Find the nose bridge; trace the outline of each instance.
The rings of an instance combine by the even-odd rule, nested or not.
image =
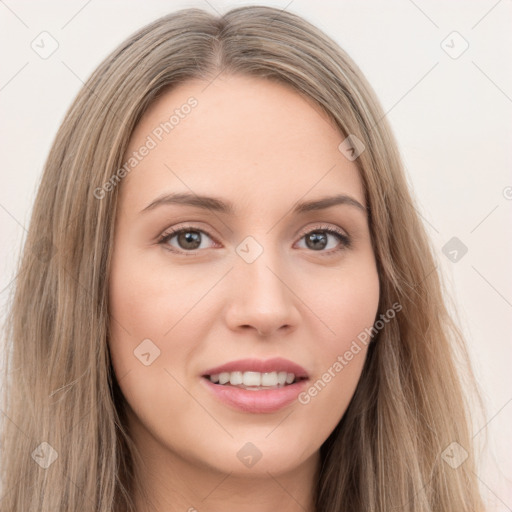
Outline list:
[[[237,247],[237,254],[240,256],[235,268],[241,287],[246,286],[247,290],[243,290],[243,295],[258,301],[264,298],[263,304],[269,305],[273,302],[278,302],[286,299],[286,295],[282,278],[278,279],[283,267],[283,255],[279,255],[279,248],[270,242],[271,237],[267,237],[264,245],[258,242],[252,237],[246,237],[248,238]]]
[[[293,294],[289,288],[287,282],[290,278],[283,260],[284,255],[279,253],[278,243],[270,243],[272,236],[260,237],[266,239],[261,243],[253,237],[249,236],[236,247],[237,256],[233,273],[234,287],[232,298],[230,321],[233,327],[245,325],[249,325],[261,332],[269,333],[285,325],[291,326],[297,321],[297,312]]]

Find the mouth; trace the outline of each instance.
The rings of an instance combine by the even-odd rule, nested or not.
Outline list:
[[[293,372],[280,371],[266,372],[244,371],[234,371],[230,372],[223,372],[202,376],[214,385],[229,387],[234,387],[251,391],[271,390],[278,389],[292,385],[303,380],[307,380],[306,376],[296,376]]]
[[[304,389],[309,378],[308,374],[303,367],[287,359],[277,357],[268,360],[250,359],[243,359],[226,363],[207,370],[200,377],[208,393],[225,405],[233,409],[246,413],[272,413],[291,405],[296,401],[299,393]]]

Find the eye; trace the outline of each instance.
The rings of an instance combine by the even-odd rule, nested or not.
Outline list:
[[[331,255],[339,251],[351,247],[351,241],[349,237],[340,230],[331,226],[321,226],[317,228],[309,231],[302,235],[301,240],[305,239],[306,248],[318,252],[327,253],[324,255]],[[334,250],[326,251],[323,249],[333,249],[334,246]],[[338,243],[338,247],[336,247],[336,239]],[[329,242],[329,238],[331,238],[331,245]]]
[[[172,228],[162,234],[158,241],[158,243],[164,246],[166,250],[187,256],[192,256],[197,255],[193,251],[215,247],[216,243],[211,236],[203,230],[193,226],[187,226],[176,229]],[[313,230],[309,230],[302,234],[299,241],[305,240],[306,245],[301,247],[317,252],[321,253],[326,256],[333,255],[339,251],[351,247],[351,241],[349,236],[337,228],[328,225],[318,227]],[[208,238],[213,244],[208,245]]]
[[[194,254],[185,254],[188,252],[208,248],[208,245],[203,243],[207,239],[213,240],[206,232],[197,228],[191,226],[187,226],[177,229],[170,229],[162,235],[158,241],[158,243],[166,246],[166,249],[174,252],[178,252],[188,256]],[[174,243],[171,242],[175,239]]]

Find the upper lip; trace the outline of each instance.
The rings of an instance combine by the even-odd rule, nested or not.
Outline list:
[[[242,371],[240,372],[251,371],[264,373],[284,371],[294,374],[296,378],[308,378],[307,371],[301,366],[289,360],[282,358],[273,358],[265,360],[251,359],[242,359],[229,362],[220,366],[213,367],[203,372],[202,376],[209,376],[225,372]]]

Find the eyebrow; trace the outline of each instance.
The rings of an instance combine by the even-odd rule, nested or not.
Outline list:
[[[229,215],[234,215],[234,208],[232,204],[219,198],[189,193],[168,193],[158,197],[145,207],[140,213],[144,213],[153,210],[158,207],[166,205],[178,204],[191,206],[210,210]],[[358,201],[353,197],[343,194],[325,197],[315,200],[300,202],[296,203],[293,213],[299,214],[311,211],[326,209],[336,205],[346,205],[354,207],[367,214],[367,209]]]

